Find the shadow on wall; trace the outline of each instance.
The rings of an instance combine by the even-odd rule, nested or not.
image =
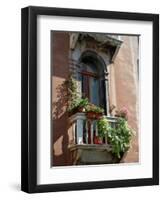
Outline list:
[[[61,83],[56,89],[56,93],[57,95],[55,99],[55,102],[52,103],[52,118],[53,122],[52,126],[53,138],[52,142],[53,142],[52,146],[53,150],[53,166],[59,166],[70,165],[71,161],[70,158],[70,154],[68,148],[69,139],[68,136],[68,128],[67,130],[68,124],[67,125],[68,118],[68,114],[66,110],[67,104],[67,100],[66,96],[67,92],[67,88],[66,88],[64,83]]]
[[[52,118],[54,119],[58,119],[66,112],[67,102],[67,88],[66,88],[64,83],[63,83],[59,85],[58,85],[56,89],[56,95],[57,93],[56,100],[55,102],[52,102]]]

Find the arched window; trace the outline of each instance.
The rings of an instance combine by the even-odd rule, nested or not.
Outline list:
[[[95,53],[91,51],[86,51],[81,55],[80,62],[79,78],[81,82],[81,87],[82,97],[87,97],[91,103],[104,108],[106,112],[106,95],[105,76],[105,71],[106,67],[101,57],[100,57]]]

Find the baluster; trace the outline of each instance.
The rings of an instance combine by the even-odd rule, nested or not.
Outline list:
[[[98,132],[97,121],[95,121],[95,136],[98,136]]]
[[[88,144],[88,120],[86,120],[85,127],[86,125],[85,130],[86,128],[86,134],[85,132],[86,136],[85,134],[86,140],[86,144]]]
[[[93,144],[93,121],[90,121],[91,126],[90,124],[90,126],[91,138],[91,144]]]
[[[83,144],[83,119],[77,119],[77,144]]]
[[[108,144],[108,138],[106,134],[105,137],[105,144]],[[113,123],[108,121],[108,122],[112,128]]]

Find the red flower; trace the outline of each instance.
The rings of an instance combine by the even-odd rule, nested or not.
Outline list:
[[[102,139],[97,136],[95,136],[94,139],[94,144],[103,144]]]

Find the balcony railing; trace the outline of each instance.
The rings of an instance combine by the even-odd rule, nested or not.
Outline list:
[[[88,119],[85,113],[77,113],[73,115],[69,118],[69,125],[71,132],[72,130],[73,136],[73,144],[94,144],[94,140],[95,136],[98,136],[97,120],[92,119]],[[106,116],[107,119],[111,126],[114,128],[117,120],[117,118],[108,116]],[[108,144],[107,136],[106,138],[105,136],[103,143]]]

